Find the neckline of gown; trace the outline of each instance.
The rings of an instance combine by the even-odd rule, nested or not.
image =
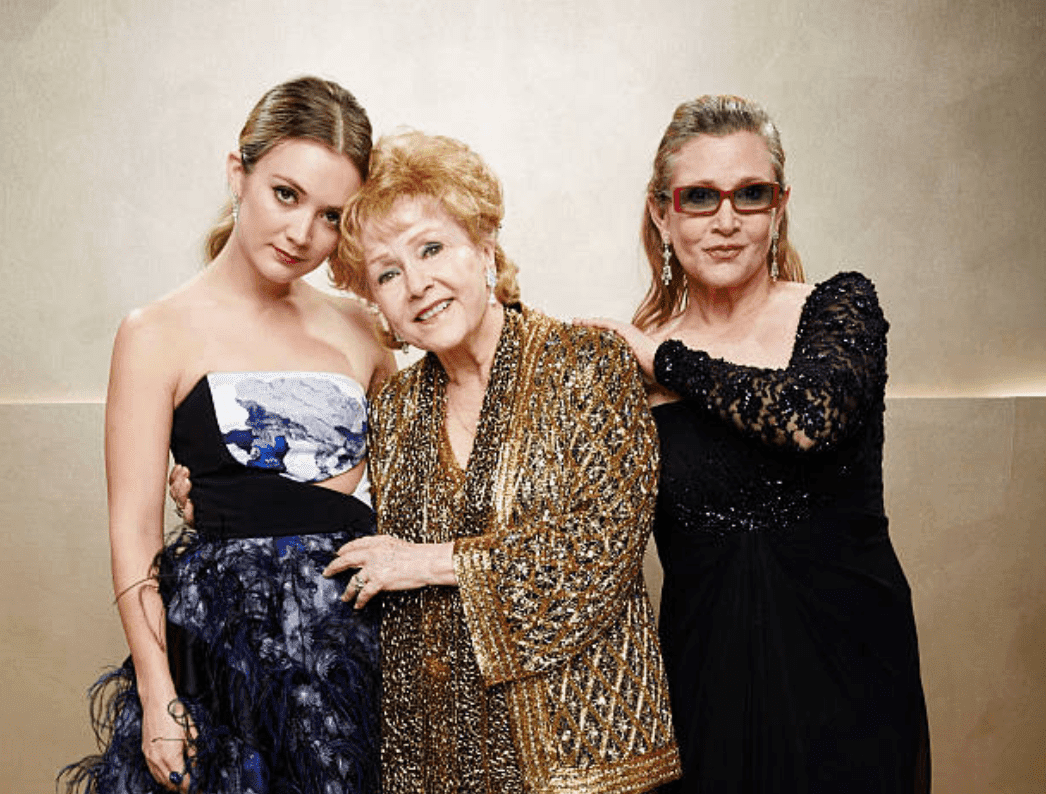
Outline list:
[[[291,370],[210,370],[203,373],[197,380],[191,388],[174,407],[174,413],[177,413],[212,375],[270,375],[293,376],[326,376],[338,378],[345,380],[357,387],[366,401],[366,388],[352,376],[341,373],[329,371]]]
[[[845,273],[838,273],[816,284],[810,292],[804,299],[801,309],[797,326],[792,341],[792,347],[787,365],[783,368],[775,367],[755,367],[735,362],[725,362],[736,366],[769,371],[784,372],[791,369],[808,321],[810,312],[813,308],[813,298],[838,279],[846,275]],[[651,412],[663,407],[675,405],[686,402],[685,398],[682,398],[660,403],[651,407]],[[703,352],[690,347],[682,340],[675,339],[688,351],[696,353]],[[672,336],[661,341],[658,346],[672,339]]]

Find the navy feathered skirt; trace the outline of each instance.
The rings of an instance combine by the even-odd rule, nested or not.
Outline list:
[[[331,533],[247,538],[215,538],[187,532],[158,556],[158,582],[167,611],[168,656],[179,697],[198,731],[189,765],[190,790],[216,794],[369,794],[380,791],[379,720],[380,692],[378,639],[380,619],[377,603],[359,612],[340,600],[349,575],[326,580],[321,573],[343,543],[374,530],[371,524]],[[92,714],[101,752],[63,770],[60,777],[70,790],[98,794],[137,794],[166,791],[149,773],[141,748],[141,708],[131,659],[105,675],[91,687]]]

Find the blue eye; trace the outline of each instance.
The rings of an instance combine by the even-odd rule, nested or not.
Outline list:
[[[688,187],[679,192],[679,201],[683,208],[698,211],[702,211],[707,210],[718,205],[720,198],[720,191],[714,188],[699,186]]]
[[[421,258],[424,259],[429,258],[437,254],[443,250],[443,243],[431,242],[424,245],[421,252]]]
[[[380,285],[384,285],[399,274],[399,270],[394,268],[390,268],[382,271],[377,277],[377,283]]]
[[[734,200],[736,205],[745,208],[764,208],[772,205],[774,196],[774,185],[767,183],[756,183],[739,188],[734,191]]]

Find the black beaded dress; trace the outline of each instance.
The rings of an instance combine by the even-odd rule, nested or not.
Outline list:
[[[362,386],[346,376],[330,373],[209,373],[200,380],[174,411],[171,446],[176,461],[190,467],[196,527],[165,548],[158,557],[158,584],[167,612],[167,655],[179,697],[198,731],[189,768],[190,790],[216,794],[376,794],[380,789],[379,728],[380,679],[378,645],[380,617],[376,606],[358,611],[340,600],[349,575],[326,579],[321,573],[343,543],[374,531],[373,511],[363,500],[315,484],[352,468],[366,457],[367,405]],[[102,752],[67,768],[61,775],[70,788],[96,794],[155,794],[168,790],[153,780],[141,750],[141,710],[131,658],[92,687],[93,712]]]
[[[882,451],[887,327],[872,284],[859,273],[842,273],[817,286],[805,301],[789,365],[781,371],[734,365],[667,339],[655,355],[655,378],[683,400],[654,407],[661,442],[662,470],[654,534],[664,570],[660,630],[684,772],[682,779],[662,790],[676,794],[903,794],[929,792],[929,741],[910,591],[891,544],[882,498]]]

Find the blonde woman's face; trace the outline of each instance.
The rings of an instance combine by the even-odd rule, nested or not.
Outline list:
[[[359,173],[350,159],[317,142],[304,139],[291,139],[280,143],[262,157],[249,174],[244,171],[238,157],[231,155],[229,167],[230,186],[239,200],[238,217],[231,240],[238,254],[244,256],[264,278],[283,284],[309,273],[327,259],[337,245],[342,207],[363,184]]]
[[[755,133],[740,132],[724,136],[699,135],[684,144],[674,158],[666,206],[650,205],[651,215],[663,237],[667,236],[687,276],[702,287],[714,289],[740,286],[756,278],[769,278],[766,264],[773,232],[779,225],[787,195],[782,194],[777,209],[750,213],[738,213],[729,199],[725,198],[713,215],[694,215],[676,211],[671,196],[677,187],[701,186],[714,188],[724,192],[755,183],[776,182],[770,154],[762,137]]]

